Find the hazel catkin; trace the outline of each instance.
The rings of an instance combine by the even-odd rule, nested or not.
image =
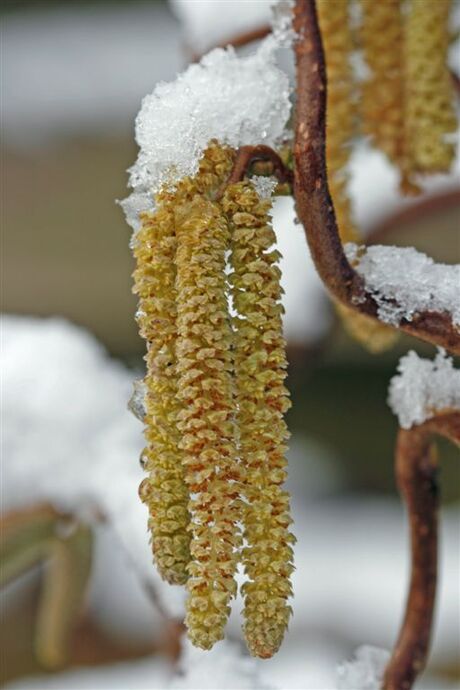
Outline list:
[[[281,644],[291,613],[288,600],[292,593],[290,578],[293,568],[293,536],[288,529],[291,522],[288,493],[281,487],[286,477],[286,441],[288,434],[284,414],[291,404],[284,384],[286,369],[285,341],[282,332],[282,315],[279,255],[272,247],[275,237],[268,215],[270,201],[260,199],[251,182],[245,181],[227,187],[222,203],[229,222],[232,235],[230,263],[233,271],[230,277],[234,307],[238,315],[233,317],[237,416],[239,431],[239,453],[246,472],[242,490],[245,499],[243,515],[245,546],[242,553],[242,560],[248,580],[243,586],[244,604],[244,634],[251,654],[264,658],[272,657]]]

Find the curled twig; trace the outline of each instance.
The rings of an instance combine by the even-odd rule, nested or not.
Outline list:
[[[436,590],[437,570],[437,518],[439,502],[437,478],[437,464],[433,440],[433,435],[440,435],[460,444],[460,411],[444,411],[422,424],[408,430],[400,429],[396,449],[396,470],[398,485],[407,507],[410,525],[412,558],[410,585],[405,614],[400,633],[384,677],[384,690],[409,690],[425,665],[429,647]]]
[[[304,226],[312,257],[318,272],[329,291],[340,301],[368,316],[378,319],[378,305],[371,295],[366,293],[363,280],[350,265],[346,257],[340,240],[336,218],[327,180],[326,158],[326,70],[321,38],[317,17],[315,0],[296,0],[294,12],[294,28],[298,37],[295,46],[297,73],[297,106],[294,157],[295,161],[294,182],[294,193],[298,216]],[[440,345],[455,353],[460,353],[460,334],[456,329],[449,314],[434,312],[420,312],[409,321],[402,318],[399,329],[433,344]]]
[[[221,198],[227,186],[234,184],[242,180],[248,172],[253,164],[260,161],[265,161],[269,163],[269,169],[265,170],[265,174],[275,176],[280,184],[287,184],[292,187],[293,179],[293,173],[284,163],[278,153],[268,146],[264,145],[249,146],[249,145],[240,147],[237,152],[233,168],[228,179],[218,193],[217,198]]]

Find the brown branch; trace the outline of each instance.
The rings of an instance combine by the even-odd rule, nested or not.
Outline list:
[[[296,0],[294,12],[294,28],[298,36],[295,47],[297,74],[297,105],[294,156],[295,161],[294,182],[294,194],[298,216],[304,226],[312,257],[319,274],[328,289],[338,300],[368,316],[378,319],[378,305],[371,295],[366,293],[363,280],[350,265],[345,255],[340,238],[333,204],[328,186],[326,163],[326,69],[320,32],[317,17],[315,0]],[[410,321],[402,319],[399,329],[428,342],[441,346],[460,355],[460,333],[456,330],[449,313],[421,312]],[[397,306],[393,300],[388,303]]]
[[[191,62],[197,62],[210,50],[216,48],[225,48],[229,46],[236,48],[243,47],[258,40],[261,40],[271,33],[272,29],[270,25],[267,24],[229,37],[229,38],[218,43],[212,46],[203,53],[191,52]]]
[[[410,690],[417,676],[425,667],[430,641],[437,580],[437,532],[439,500],[437,478],[437,464],[433,439],[433,435],[441,435],[455,442],[460,443],[460,411],[446,411],[411,429],[399,431],[396,448],[396,472],[399,489],[407,507],[410,525],[412,558],[410,586],[405,615],[398,639],[384,677],[384,690]]]
[[[237,152],[234,164],[230,175],[216,195],[217,199],[221,198],[227,186],[234,184],[242,180],[255,162],[262,161],[266,161],[271,164],[269,170],[264,174],[273,175],[278,179],[280,184],[287,184],[292,186],[293,180],[293,173],[284,163],[279,155],[271,148],[265,145],[249,146],[241,146]]]

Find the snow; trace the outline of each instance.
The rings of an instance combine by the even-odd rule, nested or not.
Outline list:
[[[137,192],[156,191],[165,183],[170,184],[197,171],[200,159],[211,138],[234,147],[255,144],[276,145],[282,139],[291,108],[288,77],[275,65],[276,42],[263,42],[255,54],[240,59],[233,49],[216,49],[202,58],[200,63],[191,65],[171,83],[159,83],[152,93],[143,99],[141,109],[136,119],[136,140],[140,148],[138,159],[130,171],[130,185]]]
[[[129,412],[126,407],[132,388],[132,372],[107,356],[103,348],[89,333],[59,318],[40,319],[2,316],[3,427],[2,507],[4,511],[30,506],[42,501],[49,501],[59,510],[74,512],[81,519],[97,525],[101,513],[114,531],[139,579],[152,583],[173,615],[181,614],[184,595],[179,588],[172,588],[160,580],[153,566],[147,531],[147,510],[138,497],[138,487],[144,475],[139,464],[139,455],[143,447],[142,426]]]
[[[183,31],[187,44],[196,52],[200,54],[215,46],[231,40],[239,34],[259,28],[268,24],[271,18],[271,6],[274,0],[218,0],[201,0],[195,3],[188,0],[170,0],[171,7],[183,24]]]
[[[366,291],[373,296],[378,305],[378,315],[382,321],[397,326],[403,318],[409,321],[419,312],[425,311],[448,312],[452,317],[453,323],[460,326],[460,265],[437,264],[429,257],[411,247],[397,247],[376,245],[365,248],[349,242],[345,247],[346,254],[359,274],[364,278]]]
[[[401,428],[410,429],[413,425],[420,424],[434,416],[436,412],[448,409],[455,409],[460,410],[460,370],[454,368],[452,358],[448,357],[444,349],[439,349],[434,361],[420,357],[413,351],[408,352],[400,361],[398,367],[399,374],[395,375],[390,382],[388,402],[392,410],[398,417]]]
[[[175,690],[272,690],[273,686],[267,684],[260,679],[257,661],[242,653],[242,648],[226,639],[219,643],[210,651],[204,651],[193,647],[189,641],[185,639],[179,669],[170,686]]]
[[[375,647],[365,645],[356,650],[354,659],[350,662],[346,662],[340,665],[337,670],[338,682],[338,690],[380,690],[386,664],[388,663],[390,656],[388,651]]]

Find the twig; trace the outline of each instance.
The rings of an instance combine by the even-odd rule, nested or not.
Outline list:
[[[437,529],[439,500],[437,478],[437,464],[433,439],[433,435],[441,435],[455,442],[460,443],[460,411],[445,411],[413,429],[399,431],[396,448],[396,472],[399,489],[407,507],[410,525],[412,558],[410,586],[405,615],[398,639],[384,676],[384,690],[410,690],[417,676],[425,666],[429,648],[437,581]]]
[[[236,48],[243,47],[258,40],[260,40],[264,38],[272,32],[271,26],[267,24],[238,34],[233,35],[209,48],[204,52],[200,53],[194,52],[191,53],[191,62],[197,62],[210,50],[216,48],[225,48],[229,46]]]
[[[293,180],[293,173],[284,163],[279,155],[271,148],[265,145],[249,146],[241,146],[237,152],[233,168],[228,179],[215,196],[219,199],[223,194],[226,187],[242,180],[248,172],[252,164],[258,161],[268,161],[271,165],[269,173],[275,176],[281,184],[287,184],[292,186]]]
[[[298,215],[304,226],[312,257],[319,274],[328,289],[338,300],[368,316],[378,319],[378,305],[371,295],[366,293],[363,280],[350,265],[346,257],[340,240],[334,208],[328,186],[326,164],[326,70],[321,38],[317,17],[315,0],[296,0],[294,12],[294,28],[298,36],[295,46],[297,73],[297,106],[294,157],[295,161],[294,180],[294,194]],[[460,334],[456,329],[449,314],[434,312],[419,312],[410,322],[402,318],[399,329],[428,342],[441,346],[460,355]],[[397,307],[396,302],[388,300],[392,303]]]

